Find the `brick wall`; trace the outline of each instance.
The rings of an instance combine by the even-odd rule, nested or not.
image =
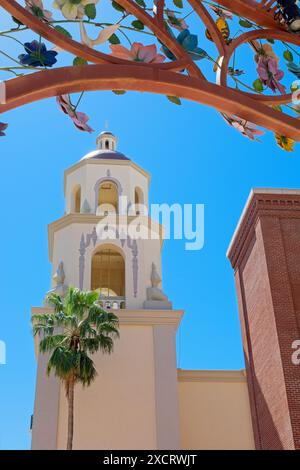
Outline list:
[[[295,339],[300,339],[300,190],[254,190],[251,194],[228,252],[228,256],[235,271],[235,277],[244,348],[255,442],[258,449],[300,449],[300,366],[292,363],[292,344]]]

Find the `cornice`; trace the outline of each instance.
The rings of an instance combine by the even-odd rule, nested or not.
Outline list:
[[[67,176],[75,171],[80,168],[86,165],[95,165],[118,166],[129,166],[133,168],[147,178],[149,185],[151,178],[150,173],[145,170],[134,162],[130,160],[116,160],[116,161],[109,159],[102,159],[98,160],[94,159],[86,159],[80,161],[68,168],[64,172],[64,195],[66,188],[66,182]]]
[[[247,242],[250,242],[251,236],[250,238],[251,233],[254,229],[259,216],[267,215],[277,217],[283,217],[287,216],[287,211],[293,211],[293,216],[300,217],[300,189],[280,189],[256,188],[251,191],[227,251],[227,255],[234,269],[242,251],[246,249]]]
[[[118,316],[120,325],[129,326],[154,326],[169,325],[173,326],[177,330],[178,327],[184,314],[184,310],[153,310],[141,309],[137,310],[127,309],[123,309],[119,310],[112,310]],[[50,307],[31,307],[31,315],[40,314],[45,314],[53,312],[53,309]],[[38,338],[35,338],[35,349],[36,357],[38,354]]]
[[[242,383],[247,382],[245,370],[188,370],[178,369],[177,373],[179,382],[233,382],[237,382]]]
[[[102,220],[105,218],[109,221],[109,216],[99,216],[92,214],[74,213],[70,213],[72,214],[67,214],[53,222],[48,225],[48,251],[49,261],[52,262],[53,251],[54,241],[54,233],[68,226],[75,224],[89,224],[95,226]],[[143,220],[148,223],[148,228],[150,229],[153,223],[153,227],[158,227],[159,234],[161,246],[162,247],[164,239],[163,235],[164,231],[163,226],[157,222],[152,220],[151,217],[145,216],[135,216],[120,215],[116,214],[116,223],[121,225],[126,223],[129,224],[136,219]]]

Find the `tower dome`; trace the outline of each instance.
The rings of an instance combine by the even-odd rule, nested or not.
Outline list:
[[[122,153],[117,151],[117,137],[112,133],[108,131],[102,131],[97,137],[96,141],[97,149],[85,155],[81,160],[92,159],[97,159],[126,160],[131,160]]]

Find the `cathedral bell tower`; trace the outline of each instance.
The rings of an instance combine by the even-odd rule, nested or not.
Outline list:
[[[50,224],[48,228],[50,261],[53,267],[51,290],[63,296],[69,284],[84,290],[95,290],[99,292],[99,303],[106,309],[114,309],[120,320],[120,339],[116,341],[114,353],[107,357],[98,352],[93,358],[98,372],[96,382],[84,390],[78,384],[75,394],[75,420],[74,449],[178,449],[180,444],[175,335],[183,313],[172,309],[172,304],[163,291],[161,267],[162,227],[148,216],[148,192],[150,175],[117,149],[117,138],[110,132],[104,131],[96,138],[97,149],[87,154],[78,162],[66,170],[64,175],[65,213],[63,217]],[[67,403],[62,385],[53,377],[45,377],[46,358],[37,351],[38,365],[36,396],[33,422],[32,449],[65,449],[67,421]],[[48,312],[49,306],[32,308],[33,313]]]

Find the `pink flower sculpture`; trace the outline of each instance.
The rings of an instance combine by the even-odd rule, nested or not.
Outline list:
[[[44,8],[42,0],[25,0],[25,9],[32,13],[32,14],[45,21],[46,22],[48,22],[52,20],[52,13]]]
[[[268,56],[259,55],[257,61],[257,71],[260,78],[264,85],[268,86],[275,94],[277,89],[283,95],[286,91],[286,87],[278,82],[283,78],[284,74],[282,70],[278,69],[278,63],[275,58]]]
[[[130,50],[119,44],[110,46],[112,53],[115,57],[132,61],[148,63],[160,63],[164,62],[165,58],[162,54],[157,53],[156,45],[149,45],[145,46],[140,43],[136,42],[132,44],[132,45]]]
[[[248,138],[252,140],[259,140],[256,138],[264,134],[264,131],[257,129],[256,125],[253,123],[245,120],[233,115],[228,115],[222,114],[222,115],[226,122],[237,130],[243,135]]]
[[[61,95],[56,97],[57,102],[63,112],[69,116],[73,122],[76,127],[81,131],[89,132],[89,133],[93,132],[93,130],[86,122],[90,119],[89,118],[86,114],[81,112],[77,112],[74,108],[71,103],[68,95]]]

